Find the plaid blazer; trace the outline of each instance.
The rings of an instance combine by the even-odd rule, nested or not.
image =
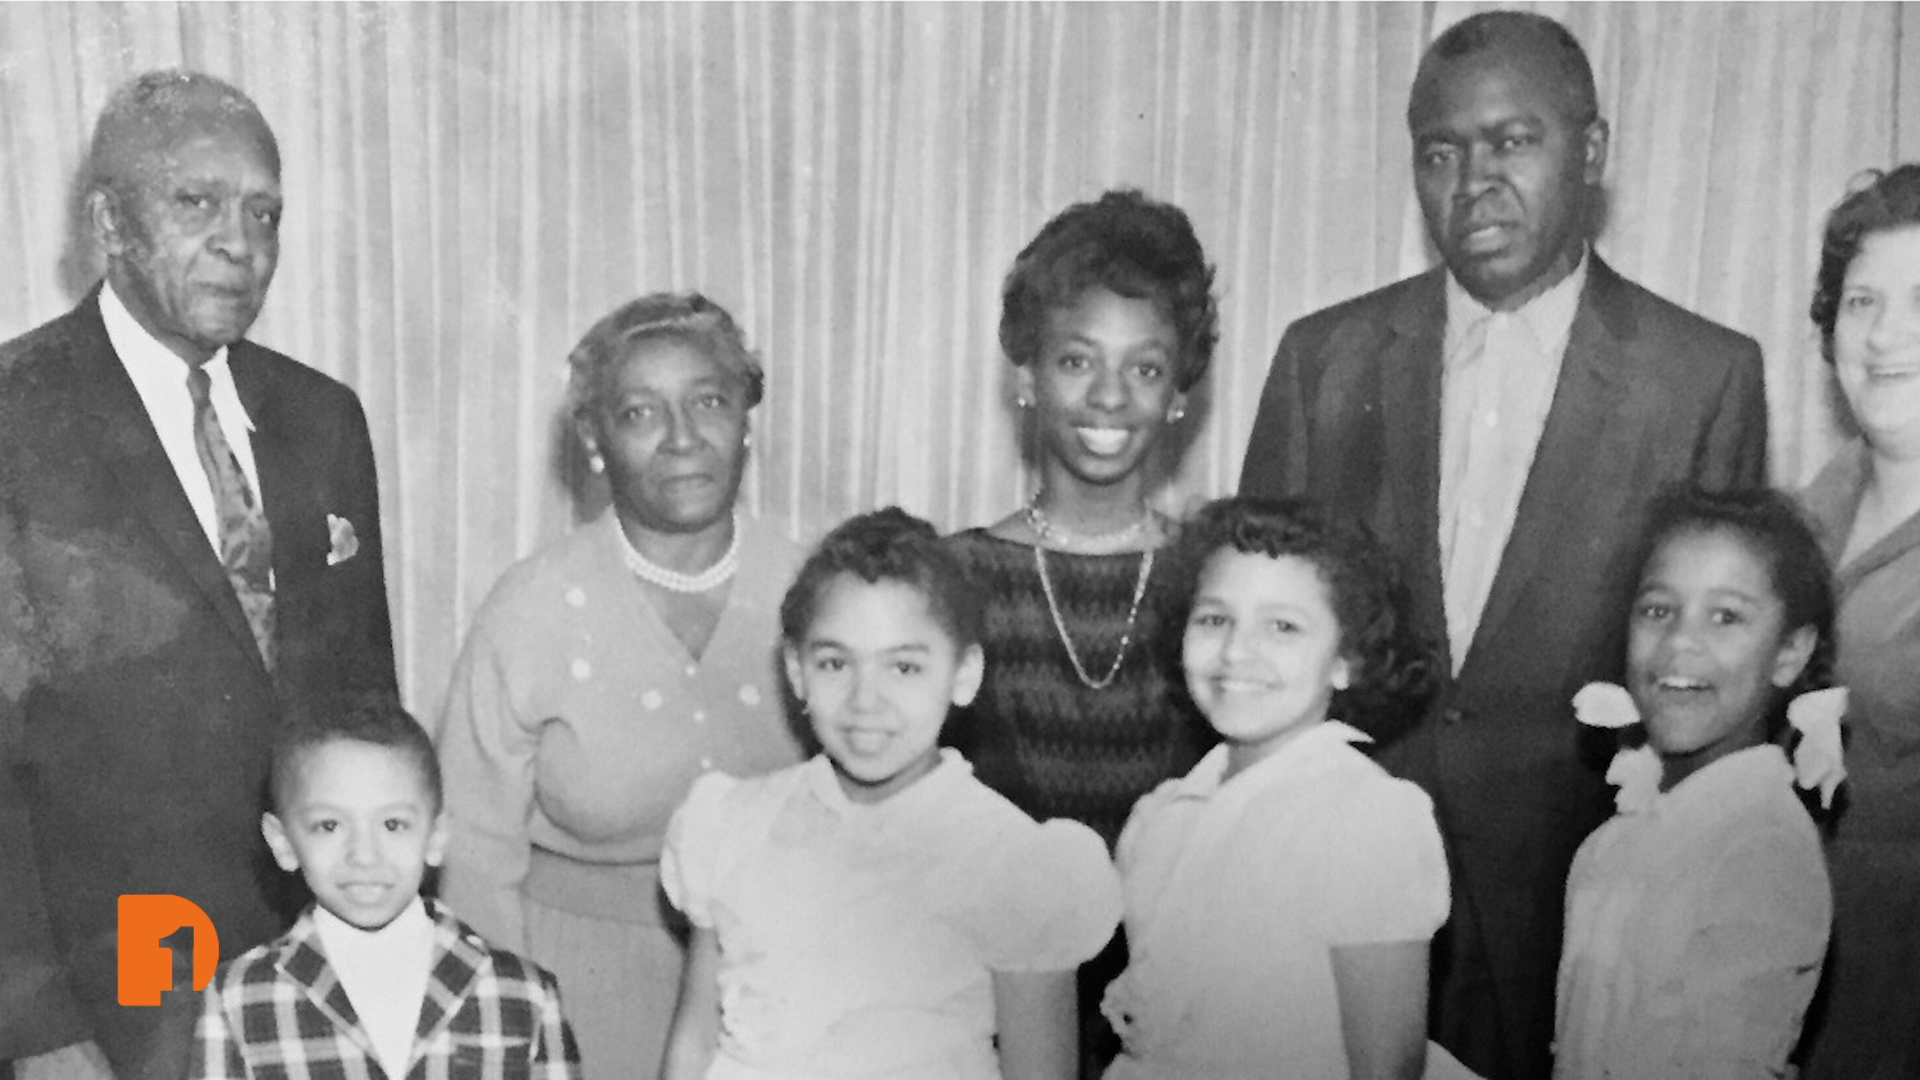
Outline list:
[[[556,980],[547,971],[511,953],[493,948],[443,907],[427,901],[436,928],[431,968],[406,1077],[390,1079],[380,1066],[371,1039],[360,1024],[341,981],[325,956],[310,907],[287,933],[222,965],[204,994],[189,1076],[194,1080],[303,1080],[314,1076],[342,1080],[581,1080],[579,1057],[572,1033],[563,1016]]]

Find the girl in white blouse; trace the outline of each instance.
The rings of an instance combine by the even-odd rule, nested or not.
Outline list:
[[[1627,628],[1626,687],[1593,683],[1574,698],[1579,719],[1599,727],[1644,728],[1645,744],[1618,752],[1606,777],[1618,786],[1618,813],[1584,842],[1572,866],[1557,997],[1555,1075],[1566,1080],[1782,1077],[1820,974],[1832,910],[1827,872],[1814,822],[1792,789],[1797,779],[1829,800],[1841,779],[1839,719],[1846,692],[1827,688],[1832,663],[1834,600],[1829,572],[1814,534],[1784,496],[1765,490],[1717,494],[1677,491],[1656,503]],[[1792,764],[1777,745],[1789,722],[1800,733]]]
[[[1222,740],[1186,777],[1165,782],[1137,804],[1118,842],[1130,966],[1109,988],[1102,1008],[1125,1044],[1107,1080],[1242,1080],[1249,1077],[1418,1078],[1429,1062],[1425,1022],[1430,938],[1448,916],[1449,878],[1431,800],[1417,786],[1391,776],[1352,746],[1368,737],[1332,716],[1364,719],[1380,709],[1415,709],[1431,685],[1425,650],[1407,622],[1405,599],[1387,555],[1365,528],[1306,501],[1241,498],[1214,502],[1190,522],[1175,548],[1187,613],[1181,656],[1187,688]]]
[[[700,778],[670,824],[660,869],[667,894],[693,925],[688,962],[667,1046],[667,1080],[828,1080],[881,1077],[908,1080],[1067,1080],[1078,1070],[1073,969],[1105,945],[1119,919],[1119,888],[1103,842],[1083,824],[1063,820],[1039,824],[974,778],[964,757],[935,743],[950,708],[972,700],[984,671],[978,597],[930,525],[893,508],[853,519],[831,533],[803,567],[781,608],[786,673],[824,751],[801,765],[744,781],[717,773]]]

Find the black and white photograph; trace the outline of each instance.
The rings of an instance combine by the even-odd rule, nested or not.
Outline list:
[[[0,5],[0,1080],[1920,1080],[1920,2],[1073,0],[43,0]]]

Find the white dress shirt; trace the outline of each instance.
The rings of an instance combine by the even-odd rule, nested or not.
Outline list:
[[[1568,276],[1514,312],[1496,312],[1476,301],[1449,273],[1446,288],[1447,320],[1444,346],[1439,504],[1440,548],[1447,629],[1454,674],[1458,674],[1470,647],[1512,529],[1527,478],[1552,403],[1571,328],[1587,278],[1585,254]]]
[[[135,387],[179,481],[216,556],[220,554],[218,521],[211,482],[198,456],[195,441],[195,410],[187,382],[190,369],[185,361],[145,330],[128,310],[108,282],[103,282],[98,303],[109,340]],[[228,362],[228,350],[223,346],[203,365],[210,379],[210,400],[224,435],[256,497],[260,500],[260,482],[249,437],[254,427],[238,396]]]
[[[388,1077],[405,1077],[411,1060],[414,1040],[427,987],[436,926],[417,895],[409,905],[386,926],[370,931],[357,928],[318,906],[313,919],[326,958],[338,976],[362,1028],[370,1038],[382,1069]]]

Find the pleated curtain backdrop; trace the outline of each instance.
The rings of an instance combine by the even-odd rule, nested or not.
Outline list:
[[[1182,465],[1161,496],[1173,508],[1232,489],[1271,351],[1290,319],[1431,264],[1410,185],[1405,99],[1420,49],[1441,29],[1484,4],[0,4],[0,337],[9,337],[68,309],[99,273],[90,238],[75,226],[74,183],[92,121],[112,87],[142,69],[185,65],[228,77],[255,97],[280,137],[288,205],[280,272],[253,336],[350,383],[365,401],[378,454],[400,667],[409,705],[432,714],[472,611],[507,564],[578,521],[557,421],[566,352],[595,317],[643,291],[698,288],[733,309],[766,359],[771,391],[758,412],[747,502],[805,536],[854,511],[898,502],[948,528],[987,521],[1017,504],[1029,484],[995,333],[999,279],[1019,247],[1056,210],[1115,185],[1138,185],[1187,209],[1219,270],[1223,337]],[[1897,4],[1592,4],[1525,4],[1564,20],[1589,48],[1613,134],[1605,257],[1657,291],[1758,338],[1766,348],[1776,478],[1804,482],[1834,448],[1839,432],[1806,313],[1822,215],[1860,169],[1893,162],[1900,17]]]

